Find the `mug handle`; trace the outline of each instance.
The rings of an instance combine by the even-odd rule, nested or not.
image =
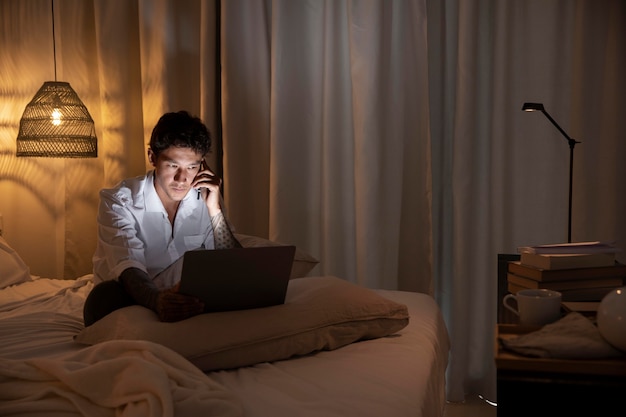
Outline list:
[[[519,316],[519,312],[517,308],[512,306],[510,303],[511,300],[514,300],[517,305],[517,299],[516,295],[512,294],[507,294],[503,299],[503,306],[511,311],[516,315]]]

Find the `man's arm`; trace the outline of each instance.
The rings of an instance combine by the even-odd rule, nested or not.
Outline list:
[[[214,240],[214,245],[215,249],[225,249],[232,248],[241,247],[241,245],[237,240],[232,232],[232,231],[222,212],[221,211],[215,215],[211,217],[211,221],[213,230]]]
[[[132,267],[123,271],[119,278],[119,280],[123,287],[137,303],[156,312],[160,320],[166,322],[172,322],[179,321],[194,316],[203,312],[204,304],[198,299],[194,297],[178,293],[175,289],[159,290],[150,278],[147,273],[140,269]]]
[[[220,192],[220,187],[222,180],[211,170],[203,159],[199,171],[191,185],[193,188],[205,188],[207,191],[202,194],[211,220],[214,237],[214,249],[227,249],[241,246],[233,234],[229,224],[226,220],[222,210],[222,196]]]

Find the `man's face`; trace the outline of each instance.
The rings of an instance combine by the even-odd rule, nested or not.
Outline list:
[[[156,158],[150,149],[148,152],[151,162],[155,169],[155,187],[158,195],[165,205],[169,203],[178,202],[182,200],[188,192],[194,179],[200,168],[203,156],[190,148],[181,148],[172,146],[164,151]]]

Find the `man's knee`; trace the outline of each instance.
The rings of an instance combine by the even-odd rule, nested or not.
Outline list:
[[[135,304],[131,296],[127,293],[119,282],[114,280],[101,282],[95,286],[88,295],[85,301],[83,312],[85,326],[89,326],[113,311],[125,307]]]

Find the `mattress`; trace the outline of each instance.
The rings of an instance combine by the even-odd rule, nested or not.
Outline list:
[[[446,327],[440,310],[432,297],[424,294],[389,290],[373,290],[384,297],[406,305],[410,315],[410,323],[396,334],[371,340],[356,342],[332,351],[322,351],[294,358],[233,369],[201,373],[200,381],[192,366],[166,349],[146,344],[117,343],[106,355],[115,350],[117,358],[126,349],[143,351],[137,355],[146,358],[145,350],[151,351],[150,360],[166,362],[163,367],[187,369],[197,387],[194,392],[211,392],[210,403],[215,415],[275,416],[280,415],[319,416],[442,416],[445,402],[445,374],[450,346]],[[73,362],[79,360],[91,360],[95,364],[112,358],[99,357],[104,351],[101,346],[86,347],[74,341],[74,337],[83,329],[82,308],[84,300],[93,285],[91,274],[72,280],[60,280],[36,277],[32,280],[0,290],[0,359],[16,368],[15,375],[21,372],[41,372],[41,360]],[[179,384],[182,388],[170,400],[181,406],[190,406],[190,383],[186,380]],[[6,372],[0,376],[0,383],[11,384],[11,374]],[[18,368],[23,363],[39,367],[35,370]],[[208,401],[208,394],[193,401]],[[168,415],[157,411],[143,415]],[[42,383],[36,373],[33,382]],[[62,378],[67,369],[58,371]],[[215,407],[217,400],[224,408]],[[177,374],[173,369],[169,377]],[[224,406],[227,397],[230,405]]]

